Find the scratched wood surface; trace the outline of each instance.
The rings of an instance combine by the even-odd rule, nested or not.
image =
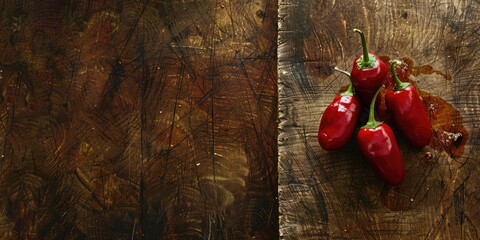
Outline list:
[[[56,1],[35,0],[31,1],[0,1],[0,154],[0,239],[278,239],[277,162],[276,135],[277,107],[276,33],[277,4],[276,0],[232,1],[163,0],[93,1],[88,0]]]
[[[335,1],[280,0],[279,5],[278,61],[279,84],[279,191],[280,235],[281,239],[479,239],[480,215],[480,144],[479,140],[480,104],[480,83],[477,76],[480,69],[480,14],[480,2],[471,0],[448,0],[355,1],[351,0]],[[397,133],[406,166],[406,180],[400,187],[392,188],[384,185],[361,156],[354,139],[343,150],[336,152],[327,152],[321,149],[317,142],[317,128],[323,111],[348,80],[332,71],[334,66],[350,70],[354,57],[361,53],[360,40],[353,28],[364,29],[370,50],[388,59],[398,58],[404,60],[411,71],[409,78],[421,91],[432,123],[435,141],[423,149],[413,150]],[[455,137],[456,144],[452,144],[451,135]]]

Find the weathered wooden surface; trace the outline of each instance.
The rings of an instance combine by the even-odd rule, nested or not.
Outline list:
[[[0,1],[0,143],[0,239],[252,239],[278,239],[276,128],[277,112],[276,28],[277,6],[276,0],[236,1],[159,0],[131,1],[51,1]]]
[[[338,238],[367,239],[478,239],[480,222],[480,173],[479,123],[480,119],[480,82],[477,75],[480,69],[479,19],[480,5],[478,1],[433,1],[427,0],[403,1],[328,1],[282,0],[279,4],[279,35],[278,39],[279,77],[279,186],[280,236],[284,239],[334,239]],[[434,128],[455,128],[462,125],[468,133],[462,154],[449,154],[447,148],[429,146],[421,150],[414,150],[403,140],[399,139],[406,166],[406,182],[397,188],[390,188],[384,185],[361,156],[354,139],[340,152],[327,152],[321,149],[316,138],[319,121],[324,109],[347,82],[344,76],[333,74],[333,65],[350,70],[354,57],[361,53],[360,41],[353,28],[364,29],[371,51],[390,58],[412,59],[416,72],[411,77],[420,90],[430,93],[432,97],[445,100],[442,104],[458,110],[461,117],[445,114]],[[444,111],[434,104],[428,108],[430,112]]]

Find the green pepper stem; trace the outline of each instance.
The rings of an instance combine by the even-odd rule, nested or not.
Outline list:
[[[340,69],[337,67],[335,67],[334,70],[339,72],[349,77],[350,81],[348,89],[344,92],[341,93],[342,96],[353,96],[354,94],[353,84],[351,80],[351,74],[348,72],[344,70]]]
[[[409,86],[410,84],[411,83],[405,82],[401,82],[396,73],[396,66],[401,64],[403,63],[399,60],[393,60],[391,63],[391,73],[394,81],[396,85],[395,84],[394,90],[396,91],[403,90]]]
[[[357,29],[354,29],[354,32],[356,32],[360,34],[362,44],[363,54],[362,56],[357,62],[359,68],[364,69],[372,68],[375,66],[376,60],[374,56],[368,53],[367,47],[366,44],[366,40],[364,34],[361,30]]]
[[[351,76],[352,75],[348,72],[344,70],[337,68],[339,67],[334,67],[334,70],[339,72],[342,73],[350,78]]]
[[[384,122],[380,122],[375,119],[375,104],[377,97],[379,93],[382,88],[382,85],[376,92],[371,102],[369,112],[369,117],[368,121],[365,126],[362,127],[365,128],[375,128]]]
[[[363,52],[363,61],[364,63],[368,63],[369,61],[369,56],[366,44],[366,40],[365,39],[364,34],[361,30],[357,29],[354,29],[354,31],[360,34],[362,44]]]

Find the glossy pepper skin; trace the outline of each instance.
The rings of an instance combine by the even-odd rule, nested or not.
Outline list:
[[[387,107],[392,113],[395,122],[402,134],[409,143],[415,147],[421,148],[429,144],[432,136],[432,128],[424,107],[423,103],[416,89],[412,84],[405,82],[401,82],[396,75],[395,68],[402,61],[396,60],[391,63],[391,70],[393,78],[396,84],[393,90],[388,90],[385,97]]]
[[[353,92],[353,85],[350,83],[348,90],[340,94],[338,94],[324,112],[321,119],[318,131],[318,142],[322,148],[328,151],[333,151],[338,150],[346,144],[352,136],[360,115],[361,107],[359,101]],[[335,68],[336,70],[348,75],[348,73]]]
[[[375,95],[370,106],[369,120],[366,125],[360,129],[357,135],[357,141],[362,153],[368,160],[370,164],[378,175],[388,184],[394,186],[400,185],[404,181],[405,175],[405,170],[402,156],[395,136],[391,128],[385,123],[376,121],[374,115],[374,102],[380,89],[379,88]]]
[[[379,59],[377,55],[368,52],[366,45],[366,41],[363,32],[355,28],[354,31],[360,34],[362,43],[363,54],[354,59],[353,66],[351,73],[351,78],[357,94],[359,98],[362,105],[368,107],[376,91],[383,83],[388,73],[388,69],[385,63]]]

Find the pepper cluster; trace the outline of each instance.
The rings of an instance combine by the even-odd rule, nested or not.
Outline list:
[[[368,52],[364,35],[361,30],[353,29],[360,35],[363,49],[363,54],[355,58],[351,73],[336,68],[334,69],[349,76],[350,82],[348,90],[336,96],[332,102],[326,109],[321,119],[318,134],[318,140],[321,147],[328,151],[340,150],[353,135],[358,122],[362,106],[368,106],[369,115],[367,123],[359,129],[356,139],[362,154],[366,157],[377,174],[387,183],[391,185],[399,185],[404,181],[405,173],[403,158],[396,139],[391,127],[385,123],[375,119],[375,109],[379,104],[377,97],[387,77],[388,71],[386,64],[376,55]],[[396,66],[402,62],[394,59],[390,64],[392,77],[395,83],[394,89],[387,90],[385,97],[385,103],[388,109],[392,114],[393,121],[407,141],[414,147],[420,148],[429,144],[432,136],[432,128],[424,108],[422,100],[414,86],[407,82],[401,82],[396,73]]]

